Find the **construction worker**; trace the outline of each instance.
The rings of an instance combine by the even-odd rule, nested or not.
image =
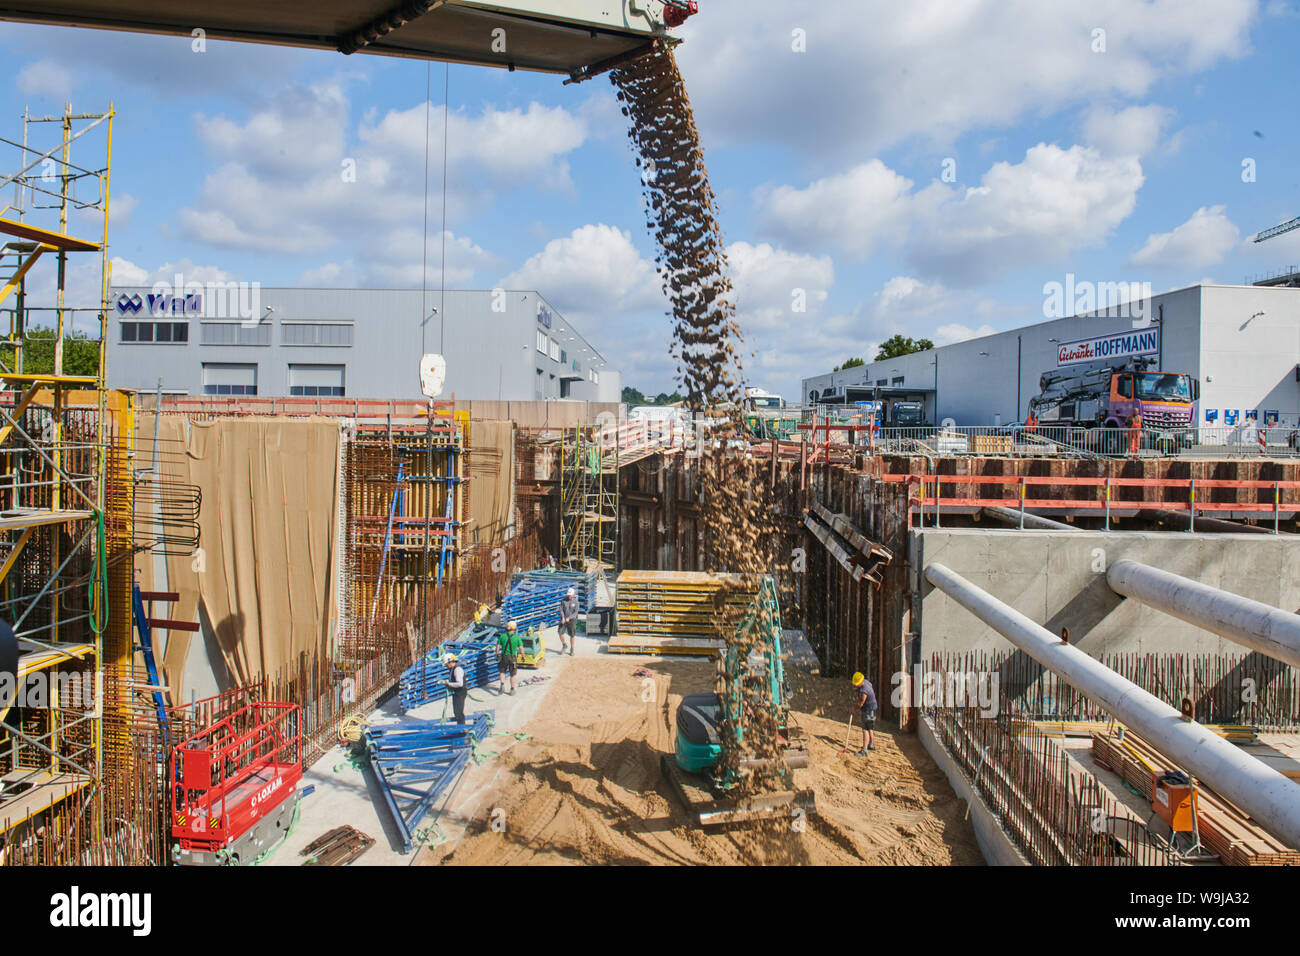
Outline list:
[[[852,684],[855,691],[856,702],[849,712],[860,717],[864,743],[858,753],[864,755],[869,751],[874,749],[874,736],[873,731],[877,707],[877,702],[872,684],[860,671],[852,676]]]
[[[1129,434],[1128,452],[1130,457],[1137,456],[1140,448],[1141,434],[1143,426],[1142,421],[1142,417],[1140,409],[1135,409],[1128,422]]]
[[[1036,416],[1031,410],[1025,423],[1024,431],[1035,432],[1038,426],[1038,421]]]
[[[499,660],[499,679],[498,694],[504,693],[505,676],[509,676],[511,696],[515,694],[515,679],[517,671],[517,660],[522,641],[517,629],[517,621],[511,620],[504,631],[500,632],[498,636]]]
[[[452,695],[454,717],[457,723],[466,724],[465,703],[468,691],[465,671],[454,653],[447,653],[442,659],[449,672],[449,679],[445,682]]]
[[[559,634],[562,644],[561,653],[567,647],[569,654],[573,657],[576,634],[576,621],[579,609],[575,588],[569,587],[560,604],[560,615]]]

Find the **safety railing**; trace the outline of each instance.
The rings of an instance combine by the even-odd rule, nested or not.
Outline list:
[[[1211,512],[1249,513],[1260,518],[1272,518],[1274,534],[1283,515],[1289,517],[1300,510],[1300,481],[1109,477],[973,475],[912,475],[884,474],[880,481],[916,484],[914,492],[909,495],[910,513],[919,515],[922,525],[928,520],[939,526],[943,508],[967,510],[989,507],[1013,507],[1021,511],[1043,509],[1090,513],[1106,518],[1107,528],[1113,512],[1161,511],[1188,512],[1190,530],[1195,530],[1196,515]],[[993,496],[981,492],[986,485],[1011,492]],[[1040,489],[1051,489],[1061,497],[1039,497]],[[1142,489],[1137,497],[1129,489]]]

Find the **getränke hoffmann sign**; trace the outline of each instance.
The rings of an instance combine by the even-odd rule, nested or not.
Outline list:
[[[1058,345],[1058,366],[1068,366],[1137,356],[1158,354],[1159,349],[1159,326],[1098,336]]]

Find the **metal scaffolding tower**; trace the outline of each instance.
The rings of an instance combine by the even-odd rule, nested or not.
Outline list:
[[[560,498],[561,502],[561,536],[558,560],[570,568],[585,569],[592,561],[608,574],[616,572],[618,549],[619,475],[618,442],[614,441],[612,449],[606,450],[596,441],[593,427],[576,425],[571,432],[566,429],[561,436]]]
[[[121,396],[110,406],[103,379],[108,268],[107,249],[113,111],[80,115],[67,106],[60,115],[24,117],[21,143],[0,137],[0,148],[17,150],[16,172],[0,176],[0,190],[13,185],[13,201],[0,209],[0,310],[8,317],[8,332],[0,346],[0,619],[12,627],[19,651],[17,674],[0,676],[0,861],[66,861],[103,836],[105,751],[131,748],[125,724],[105,737],[105,714],[116,709],[131,677],[130,608],[115,604],[124,571],[129,586],[130,562],[118,562],[125,528],[125,555],[130,555],[129,497],[106,506],[105,474],[122,469],[128,437],[120,429]],[[99,257],[97,303],[81,306],[68,302],[69,258],[81,254]],[[82,239],[68,233],[71,216],[79,223],[95,223],[96,239]],[[72,161],[73,144],[97,157],[89,167]],[[75,802],[78,813],[59,815],[59,809]],[[79,347],[79,356],[68,354],[71,341]]]

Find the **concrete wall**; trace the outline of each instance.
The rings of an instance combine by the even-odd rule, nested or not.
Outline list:
[[[1129,558],[1290,611],[1300,610],[1300,538],[1287,535],[1197,535],[1180,532],[1075,532],[956,529],[927,529],[913,532],[908,546],[913,570],[939,562],[1053,632],[1069,626],[1072,643],[1094,656],[1109,652],[1171,653],[1247,653],[1241,646],[1115,594],[1105,583],[1105,567],[1122,558]],[[1011,644],[914,572],[912,586],[921,592],[921,653],[1012,650]]]
[[[288,396],[290,364],[344,365],[347,398],[422,399],[417,369],[421,353],[443,351],[448,363],[443,395],[466,399],[517,401],[561,398],[561,380],[570,380],[568,398],[587,401],[620,402],[621,377],[583,336],[535,291],[451,290],[422,295],[420,290],[258,289],[257,308],[271,326],[268,345],[203,345],[203,322],[215,319],[217,296],[210,294],[204,298],[205,314],[149,315],[148,306],[132,312],[129,302],[135,296],[146,297],[151,288],[114,286],[111,295],[107,377],[112,386],[154,391],[161,380],[163,391],[201,395],[203,363],[257,364],[258,396]],[[284,344],[284,324],[311,320],[351,324],[352,346],[300,346]],[[187,321],[190,341],[183,344],[131,343],[121,341],[121,322],[135,320]],[[550,357],[550,339],[566,352],[564,364]],[[547,334],[548,352],[536,350],[538,331]],[[539,320],[539,306],[552,321],[549,327]],[[600,383],[590,382],[589,371],[596,370]],[[435,307],[446,310],[426,319]]]
[[[1161,326],[1159,361],[1161,369],[1188,373],[1202,380],[1201,421],[1206,407],[1220,409],[1219,425],[1225,408],[1252,409],[1278,409],[1285,424],[1300,421],[1300,383],[1295,382],[1294,368],[1300,360],[1300,289],[1223,286],[1196,286],[1151,297],[1147,321]],[[988,425],[1023,420],[1031,397],[1038,393],[1041,373],[1057,368],[1057,345],[1091,336],[1129,330],[1144,320],[1091,313],[1058,319],[842,371],[804,379],[801,400],[808,403],[811,390],[819,392],[902,377],[904,387],[935,388],[936,423],[950,417],[959,425]]]

